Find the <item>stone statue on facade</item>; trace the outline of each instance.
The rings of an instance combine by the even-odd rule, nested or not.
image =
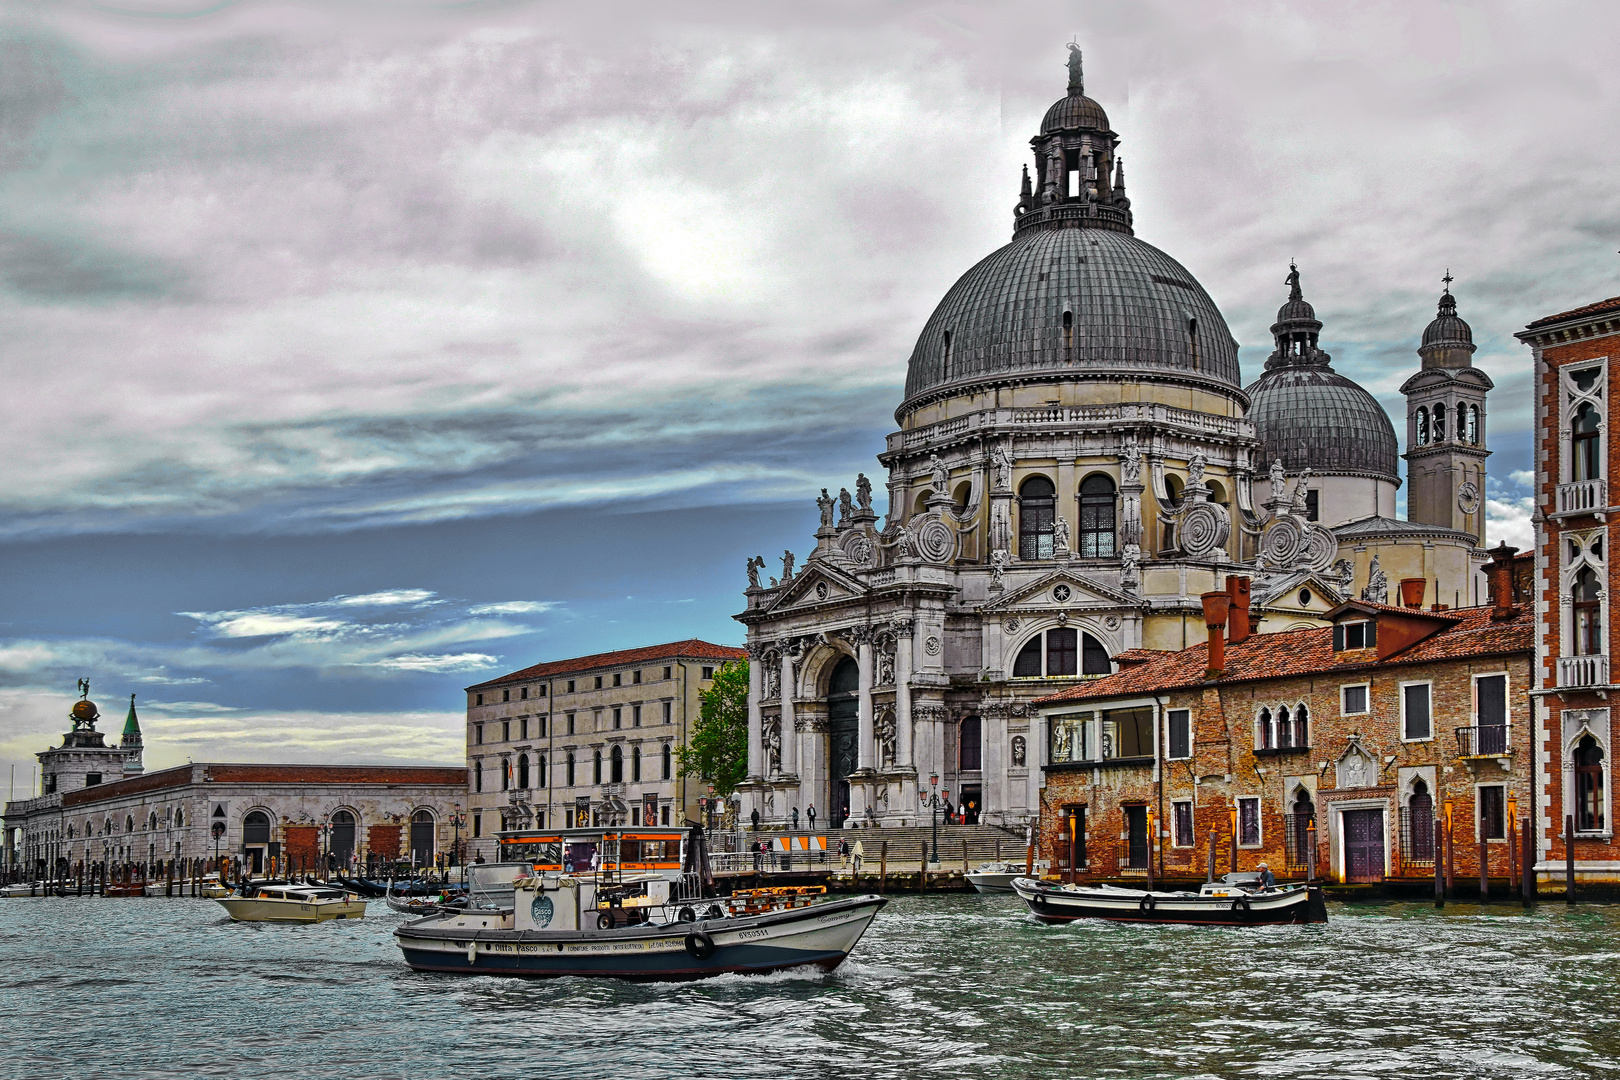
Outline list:
[[[854,507],[852,498],[847,488],[841,488],[838,500],[839,510],[838,529],[844,529],[850,525]]]
[[[760,588],[760,573],[766,564],[762,556],[755,556],[747,560],[747,572],[750,588]]]
[[[1280,460],[1274,460],[1269,471],[1269,475],[1272,499],[1281,500],[1285,491],[1285,473],[1284,468]]]
[[[1002,491],[1007,491],[1011,489],[1012,460],[1005,447],[998,442],[991,451],[991,460],[995,476],[995,490]]]
[[[1140,449],[1136,443],[1132,442],[1126,446],[1120,464],[1122,484],[1133,485],[1141,483],[1142,467],[1142,455]]]
[[[1067,519],[1060,513],[1056,518],[1054,525],[1053,537],[1054,551],[1062,555],[1070,554],[1070,528]]]
[[[895,762],[896,728],[895,714],[889,710],[884,710],[874,725],[874,732],[878,745],[880,766],[884,768],[892,768]]]
[[[857,478],[856,493],[856,499],[859,509],[863,511],[870,511],[872,507],[872,488],[871,483],[864,473],[860,473]]]
[[[1308,491],[1307,484],[1312,472],[1307,467],[1301,474],[1297,481],[1293,490],[1290,510],[1296,516],[1302,517],[1306,516]]]
[[[785,550],[782,557],[782,583],[785,584],[793,578],[796,560],[794,554],[789,550]]]
[[[991,568],[992,574],[991,589],[999,589],[1003,587],[1003,577],[1009,561],[1009,552],[1003,548],[997,548],[991,552]]]
[[[779,774],[781,769],[781,723],[779,718],[765,725],[763,735],[769,774]]]
[[[820,515],[821,528],[833,528],[833,512],[835,501],[829,496],[827,488],[822,488],[820,497],[816,501]]]
[[[1027,754],[1025,737],[1021,736],[1014,736],[1011,742],[1011,756],[1012,766],[1016,768],[1026,767]]]
[[[1141,554],[1139,544],[1126,544],[1123,550],[1121,560],[1122,569],[1121,574],[1121,587],[1128,591],[1134,591],[1140,587],[1140,576]]]
[[[949,483],[949,471],[937,454],[930,454],[931,484],[935,493],[941,495],[946,494]]]
[[[1188,487],[1204,485],[1204,475],[1206,467],[1206,458],[1201,452],[1195,454],[1188,464]]]
[[[1369,578],[1367,586],[1362,590],[1361,599],[1373,603],[1384,604],[1388,603],[1388,580],[1380,565],[1378,556],[1374,555],[1369,567]]]
[[[1338,559],[1333,566],[1332,579],[1341,592],[1348,589],[1354,576],[1354,568],[1352,563],[1345,559]]]

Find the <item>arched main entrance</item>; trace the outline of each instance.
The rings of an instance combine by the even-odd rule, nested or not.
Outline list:
[[[835,667],[829,679],[828,708],[828,759],[832,801],[830,827],[839,829],[849,817],[851,804],[850,784],[847,777],[858,768],[858,701],[859,667],[854,659],[845,656]]]

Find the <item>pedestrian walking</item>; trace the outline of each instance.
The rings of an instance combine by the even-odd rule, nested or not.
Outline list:
[[[753,831],[758,832],[761,821],[761,816],[757,807],[752,810],[750,815],[752,824]]]
[[[847,839],[840,839],[838,850],[841,861],[841,868],[847,868],[850,854],[850,845]]]
[[[815,830],[816,810],[812,804],[807,807],[808,828],[812,834]]]
[[[794,832],[799,831],[799,819],[800,817],[798,807],[793,807],[791,812],[792,828]]]

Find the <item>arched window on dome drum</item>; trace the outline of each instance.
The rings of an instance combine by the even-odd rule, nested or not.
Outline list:
[[[1603,652],[1598,576],[1590,566],[1580,568],[1575,577],[1572,590],[1573,624],[1573,655],[1597,655]]]
[[[1576,830],[1584,832],[1601,832],[1605,827],[1605,792],[1603,760],[1605,754],[1592,735],[1585,735],[1579,742],[1573,751],[1576,821]]]
[[[526,790],[529,786],[529,759],[527,754],[520,754],[517,760],[517,788]]]
[[[1065,310],[1062,314],[1062,324],[1064,344],[1065,349],[1071,349],[1073,346],[1073,314],[1072,310]]]
[[[1599,413],[1590,403],[1582,403],[1576,412],[1572,426],[1572,481],[1599,479],[1602,475],[1599,451]]]
[[[1468,411],[1467,429],[1467,441],[1472,444],[1478,445],[1480,441],[1479,430],[1479,411],[1477,406],[1471,404]]]
[[[1419,445],[1427,444],[1430,438],[1429,425],[1429,414],[1427,408],[1420,406],[1417,410],[1415,419],[1416,441]]]
[[[1198,342],[1198,326],[1196,318],[1188,318],[1188,326],[1189,344],[1192,370],[1197,371],[1201,370],[1201,360]]]
[[[1036,475],[1025,481],[1020,490],[1020,560],[1043,560],[1053,558],[1053,539],[1055,520],[1055,488],[1049,479]]]
[[[1099,558],[1112,557],[1115,553],[1115,486],[1110,477],[1095,473],[1083,481],[1080,488],[1080,521],[1078,541],[1078,555],[1084,558]]]
[[[1432,415],[1432,436],[1434,442],[1439,443],[1445,441],[1445,432],[1447,411],[1444,403],[1437,403],[1434,407]]]

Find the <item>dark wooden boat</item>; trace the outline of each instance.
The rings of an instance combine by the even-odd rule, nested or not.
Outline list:
[[[1065,923],[1087,918],[1138,923],[1203,925],[1243,927],[1327,922],[1327,914],[1322,890],[1316,885],[1302,884],[1260,888],[1257,874],[1233,874],[1219,882],[1205,884],[1200,891],[1150,891],[1106,885],[1090,886],[1044,882],[1022,877],[1012,881],[1013,891],[1026,902],[1034,918],[1045,923]]]

